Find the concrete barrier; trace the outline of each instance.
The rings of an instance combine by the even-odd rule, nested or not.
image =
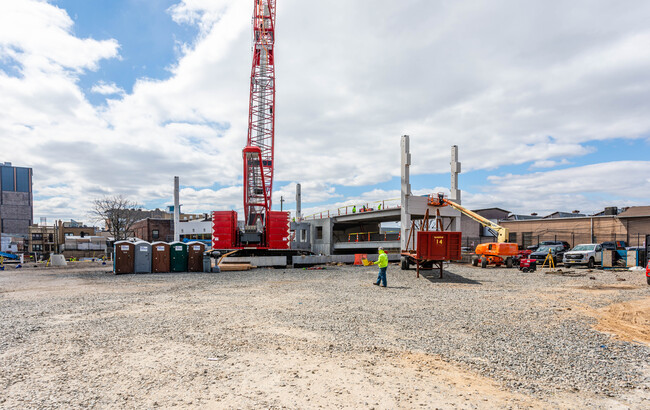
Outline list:
[[[64,256],[59,254],[52,254],[50,258],[50,266],[67,266],[67,262]]]

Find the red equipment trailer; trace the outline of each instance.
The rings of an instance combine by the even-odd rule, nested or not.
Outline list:
[[[426,269],[430,270],[436,268],[439,270],[439,277],[443,279],[443,263],[447,261],[457,260],[461,260],[461,252],[462,232],[457,232],[443,231],[441,220],[437,211],[438,216],[436,226],[440,230],[432,231],[428,231],[429,219],[429,211],[427,208],[423,221],[420,223],[419,230],[416,230],[416,223],[413,221],[407,244],[407,249],[402,251],[400,255],[404,256],[402,269],[407,269],[410,264],[416,264],[416,277],[419,277],[420,269]]]

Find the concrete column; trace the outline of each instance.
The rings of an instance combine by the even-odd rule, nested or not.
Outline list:
[[[408,236],[411,226],[411,216],[408,207],[409,198],[411,194],[410,177],[410,167],[411,163],[410,148],[410,139],[408,135],[403,135],[401,138],[401,217],[401,249],[406,250]]]
[[[174,180],[174,241],[180,241],[180,231],[179,226],[180,218],[179,183],[179,177],[175,175]]]
[[[301,184],[297,183],[299,184],[296,184],[296,216],[295,214],[296,221],[300,221],[301,219]]]
[[[450,200],[460,205],[461,203],[461,192],[458,188],[458,174],[461,173],[461,164],[458,160],[458,146],[454,144],[451,148],[451,163],[450,161],[451,169],[451,179],[450,196]]]

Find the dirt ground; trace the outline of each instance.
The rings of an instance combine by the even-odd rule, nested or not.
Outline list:
[[[522,287],[520,300],[515,282],[509,279],[501,284],[485,270],[463,267],[461,272],[450,266],[447,277],[459,275],[464,279],[437,282],[390,267],[388,289],[371,286],[375,269],[356,267],[329,267],[326,271],[282,270],[260,270],[222,274],[200,274],[112,275],[105,266],[87,264],[64,268],[32,268],[0,271],[0,304],[2,321],[0,345],[1,383],[0,407],[7,408],[120,408],[191,407],[214,408],[599,408],[650,408],[650,369],[633,381],[629,390],[607,394],[545,385],[533,393],[520,390],[485,371],[426,348],[427,343],[435,343],[426,327],[407,337],[399,332],[400,321],[410,320],[407,313],[375,321],[371,317],[397,312],[418,312],[421,307],[408,298],[414,290],[435,302],[437,292],[447,291],[466,296],[477,288],[471,281],[508,289],[508,298],[494,298],[512,311],[548,310],[555,320],[594,319],[593,328],[627,345],[650,347],[650,297],[640,281],[631,272],[618,274],[625,282],[553,277],[553,288],[542,291]],[[471,335],[449,335],[453,343]],[[345,290],[332,285],[346,278]],[[350,309],[361,311],[366,313],[349,317]],[[489,361],[476,352],[477,360]],[[538,273],[540,282],[549,278]]]

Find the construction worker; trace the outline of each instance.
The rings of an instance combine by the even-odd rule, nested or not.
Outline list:
[[[381,204],[379,204],[377,210],[381,210]]]
[[[354,205],[352,209],[352,213],[356,213],[356,205]]]
[[[379,271],[378,277],[374,285],[379,286],[381,282],[383,287],[387,287],[387,278],[386,274],[387,270],[388,262],[387,254],[384,251],[382,246],[378,249],[379,255],[377,262],[372,263],[378,265]]]

